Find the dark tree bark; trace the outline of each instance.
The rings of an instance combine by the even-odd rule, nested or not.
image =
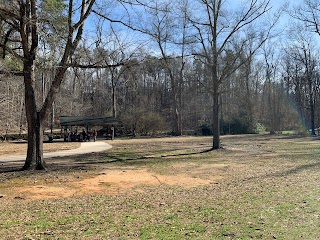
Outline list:
[[[82,37],[84,22],[88,17],[96,0],[82,0],[80,5],[77,22],[73,23],[75,12],[73,0],[69,0],[68,17],[68,37],[58,69],[44,102],[37,107],[35,88],[35,61],[37,58],[37,53],[39,34],[38,25],[40,21],[38,15],[37,0],[15,1],[4,4],[0,4],[0,19],[7,24],[9,29],[19,35],[19,40],[20,48],[11,47],[17,44],[17,39],[10,39],[10,33],[7,39],[1,45],[2,49],[10,53],[23,61],[23,72],[25,91],[25,105],[28,130],[28,143],[26,160],[22,170],[33,169],[45,169],[46,165],[43,156],[43,123],[50,112],[51,108],[67,69],[70,58],[74,53]],[[19,48],[22,49],[22,54],[20,54]],[[8,45],[12,42],[16,44]]]

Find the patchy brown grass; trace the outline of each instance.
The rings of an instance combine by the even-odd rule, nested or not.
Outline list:
[[[5,239],[299,239],[319,239],[320,190],[319,185],[320,155],[319,140],[287,136],[248,135],[222,137],[223,149],[216,151],[205,152],[210,146],[211,138],[197,137],[164,138],[129,140],[117,140],[112,142],[113,148],[105,152],[74,157],[52,159],[48,162],[50,171],[4,172],[0,174],[0,211],[2,212],[0,224],[0,235]]]

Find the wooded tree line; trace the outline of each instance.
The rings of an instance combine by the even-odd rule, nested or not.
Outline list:
[[[255,133],[259,128],[272,132],[287,130],[302,130],[302,123],[312,130],[319,126],[319,64],[318,59],[318,2],[307,0],[300,6],[295,6],[289,11],[288,5],[277,9],[268,1],[246,1],[242,5],[220,0],[138,1],[88,1],[84,0],[2,1],[0,5],[1,56],[0,94],[0,114],[1,134],[11,131],[28,130],[29,145],[26,168],[34,161],[42,162],[41,157],[33,154],[42,152],[40,143],[42,128],[59,127],[59,117],[65,115],[77,116],[84,115],[91,116],[108,115],[120,118],[126,133],[133,135],[150,135],[158,133],[183,134],[213,134],[213,150],[220,147],[220,134]],[[285,15],[293,25],[288,26],[288,20],[282,20]]]

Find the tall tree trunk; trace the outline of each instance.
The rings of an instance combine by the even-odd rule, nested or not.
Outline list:
[[[46,166],[43,156],[43,126],[42,128],[43,123],[43,119],[41,119],[41,117],[40,112],[37,112],[36,125],[35,129],[36,141],[36,164],[35,168],[38,170],[43,170],[47,167]]]
[[[35,127],[35,122],[36,116],[33,114],[37,112],[36,111],[35,107],[28,98],[29,98],[26,92],[26,115],[28,130],[28,134],[27,139],[28,143],[27,150],[27,155],[25,163],[22,169],[25,170],[32,168],[35,162],[36,158],[36,146]]]
[[[214,92],[213,95],[213,132],[213,144],[212,149],[214,149],[215,150],[220,148],[220,127],[219,110],[219,94],[218,92]]]
[[[42,122],[39,113],[37,112],[36,99],[34,89],[34,80],[35,78],[34,65],[27,62],[24,66],[24,72],[25,94],[25,103],[26,115],[28,127],[28,140],[27,155],[25,163],[22,169],[27,170],[32,168],[41,169],[45,169],[45,164],[42,155],[43,134],[42,131]]]
[[[217,41],[218,40],[214,39],[213,44],[214,46],[212,50],[213,56],[213,58],[211,64],[211,74],[213,101],[213,144],[212,148],[213,150],[220,149],[220,122],[219,107],[219,103],[220,95],[219,90],[220,86],[218,74],[218,64],[217,45]],[[210,63],[210,59],[208,62]]]

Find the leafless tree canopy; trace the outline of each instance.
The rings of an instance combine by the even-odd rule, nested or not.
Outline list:
[[[267,0],[232,1],[214,0],[144,1],[58,0],[37,1],[33,0],[2,1],[0,3],[0,54],[0,136],[25,131],[29,136],[29,143],[36,142],[38,128],[59,127],[59,117],[63,115],[89,115],[94,116],[107,115],[119,118],[123,122],[122,133],[131,135],[172,134],[213,134],[213,149],[220,148],[220,134],[254,133],[262,130],[272,132],[291,130],[301,131],[302,123],[313,131],[319,124],[319,69],[317,40],[319,33],[319,3],[309,0],[298,6],[286,6],[286,11],[279,10]],[[29,149],[28,161],[35,161],[38,146]],[[285,21],[290,22],[291,28],[281,29]]]

